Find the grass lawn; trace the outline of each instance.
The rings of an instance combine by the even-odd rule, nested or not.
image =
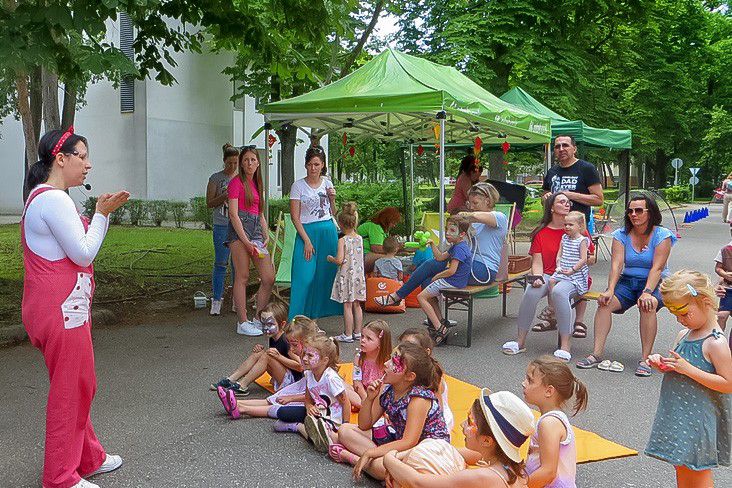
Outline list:
[[[96,303],[107,303],[113,308],[121,301],[146,300],[168,290],[174,290],[173,296],[190,297],[193,290],[202,290],[209,294],[211,269],[213,260],[212,236],[210,231],[186,229],[111,226],[104,244],[95,262],[95,275],[97,283]],[[23,271],[22,254],[18,224],[0,226],[0,293],[3,298],[0,302],[0,325],[9,323],[20,324],[20,303],[22,295],[22,277]]]

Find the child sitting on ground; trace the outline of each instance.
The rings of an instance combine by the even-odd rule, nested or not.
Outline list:
[[[732,241],[721,249],[715,258],[715,272],[721,278],[719,284],[725,288],[725,296],[720,298],[719,307],[717,315],[718,324],[722,330],[726,330],[726,323],[732,310]],[[729,335],[732,339],[732,334]]]
[[[351,343],[360,338],[363,319],[361,305],[366,299],[366,285],[364,269],[363,244],[362,238],[356,231],[358,224],[358,214],[355,202],[346,202],[336,218],[343,234],[339,239],[336,257],[327,256],[327,260],[339,266],[335,279],[332,286],[331,299],[343,304],[345,332],[333,338],[339,342]]]
[[[367,395],[367,389],[373,382],[382,378],[385,372],[384,365],[389,360],[392,349],[391,331],[389,325],[383,320],[372,320],[364,326],[359,348],[356,353],[353,365],[353,388],[360,398],[359,406]]]
[[[656,415],[645,454],[667,462],[675,467],[678,488],[714,487],[711,468],[730,465],[730,433],[732,429],[732,358],[729,345],[723,334],[717,330],[715,294],[708,276],[693,270],[680,270],[664,280],[660,287],[663,303],[684,328],[678,335],[668,358],[655,353],[648,356],[648,364],[664,373]]]
[[[354,476],[358,481],[363,470],[378,480],[384,480],[386,474],[383,463],[383,455],[392,450],[402,451],[413,448],[422,440],[430,438],[449,441],[449,436],[436,393],[440,384],[439,364],[422,348],[412,343],[401,343],[395,349],[386,365],[386,372],[384,378],[373,382],[367,389],[367,395],[359,412],[358,425],[344,424],[337,433],[340,444],[332,444],[329,449],[329,456],[336,461],[354,465]],[[378,428],[374,427],[385,413],[390,425]],[[387,385],[380,394],[382,383]]]
[[[221,386],[217,388],[219,398],[229,414],[236,419],[242,414],[254,417],[269,417],[276,418],[275,411],[271,411],[272,406],[292,404],[298,404],[303,405],[305,400],[305,378],[301,378],[288,386],[282,387],[266,399],[236,400],[234,392]],[[288,358],[297,362],[302,372],[303,368],[302,358],[303,352],[303,344],[307,342],[318,333],[317,322],[299,314],[285,328],[285,336],[289,345]],[[280,424],[275,424],[276,431]]]
[[[452,245],[446,252],[442,252],[433,241],[430,241],[435,261],[449,261],[447,268],[434,276],[433,280],[417,297],[422,309],[426,314],[430,322],[436,346],[442,344],[447,338],[447,324],[442,317],[442,313],[439,306],[438,297],[443,289],[462,288],[467,286],[471,274],[472,254],[466,239],[470,225],[469,220],[462,216],[456,215],[448,218],[446,225],[446,240]]]
[[[277,391],[287,386],[302,378],[302,368],[299,355],[291,351],[290,346],[285,333],[288,311],[286,306],[280,302],[271,302],[259,313],[259,319],[265,332],[269,337],[269,348],[265,349],[263,345],[257,344],[253,347],[251,355],[232,373],[228,376],[211,385],[211,390],[216,391],[219,386],[233,391],[236,396],[249,396],[248,386],[266,371],[272,378],[273,385]]]
[[[407,328],[399,337],[399,342],[409,342],[418,345],[427,351],[428,355],[432,356],[432,350],[434,343],[428,332],[424,329],[416,328]],[[447,383],[444,377],[444,372],[440,369],[439,373],[441,377],[438,393],[438,397],[443,413],[448,432],[451,433],[454,427],[454,416],[448,402],[448,388]]]
[[[576,469],[576,452],[574,431],[567,416],[562,410],[563,405],[574,395],[575,399],[573,416],[586,408],[588,397],[587,389],[573,374],[569,367],[559,359],[548,356],[533,360],[529,365],[522,386],[525,401],[539,409],[541,416],[536,423],[536,430],[531,437],[526,465],[526,471],[529,476],[528,483],[530,487],[562,488],[575,487]]]
[[[395,256],[400,246],[398,239],[393,236],[388,236],[383,243],[383,249],[385,256],[376,260],[374,264],[374,276],[386,278],[401,282],[403,281],[403,266],[401,261]]]

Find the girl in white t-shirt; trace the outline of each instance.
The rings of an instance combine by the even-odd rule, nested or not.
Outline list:
[[[327,255],[337,255],[338,232],[332,219],[335,206],[335,189],[332,183],[325,175],[327,171],[325,152],[321,146],[313,146],[307,150],[305,159],[306,177],[294,182],[290,191],[290,208],[292,221],[297,231],[293,253],[291,274],[293,278],[290,301],[289,320],[298,315],[305,315],[313,319],[326,316],[339,315],[344,311],[341,304],[330,299],[330,295],[322,290],[331,290],[337,271],[337,266],[327,261]]]

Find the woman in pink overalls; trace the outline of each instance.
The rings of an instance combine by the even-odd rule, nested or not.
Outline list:
[[[120,456],[107,455],[95,435],[90,418],[91,405],[96,389],[93,346],[91,335],[91,302],[94,290],[93,261],[102,243],[108,227],[108,215],[125,203],[130,194],[124,191],[100,196],[91,222],[79,215],[74,203],[65,191],[72,187],[82,185],[91,167],[86,139],[74,133],[72,126],[65,132],[56,129],[45,134],[39,144],[39,161],[30,167],[26,186],[31,190],[25,206],[20,226],[25,268],[22,319],[30,340],[43,354],[50,380],[46,418],[46,433],[43,488],[99,488],[83,478],[117,469],[122,463]]]

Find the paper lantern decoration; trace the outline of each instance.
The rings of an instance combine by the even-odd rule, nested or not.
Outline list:
[[[420,144],[417,148],[417,155],[421,157],[424,152],[424,147]]]
[[[433,132],[435,137],[436,138],[434,139],[439,141],[440,133],[440,128],[439,124],[434,124],[433,127]]]
[[[268,144],[271,149],[276,142],[277,142],[277,138],[272,134],[269,134],[268,140]]]
[[[509,144],[506,140],[501,146],[501,147],[505,156],[509,150],[511,146],[510,143]]]
[[[350,146],[349,149],[349,153],[352,158],[355,154],[355,148],[354,146]]]
[[[473,147],[476,166],[479,164],[480,159],[480,155],[482,148],[482,140],[480,137],[476,137],[474,143],[474,149]]]
[[[342,143],[344,147],[347,145],[348,141],[348,137],[346,132],[344,132],[342,138]]]

